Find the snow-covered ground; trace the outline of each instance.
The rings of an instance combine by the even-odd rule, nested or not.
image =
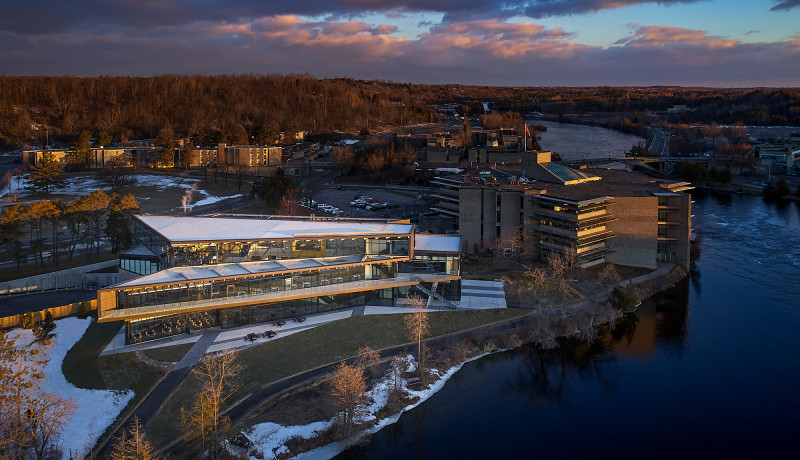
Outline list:
[[[139,174],[135,176],[137,187],[155,187],[157,191],[163,191],[169,188],[180,188],[192,191],[193,197],[201,197],[198,201],[191,200],[187,208],[211,204],[228,199],[241,197],[241,194],[226,196],[215,196],[202,189],[197,189],[197,184],[201,179],[149,174]],[[50,193],[54,194],[79,196],[88,194],[95,190],[103,190],[108,191],[112,189],[95,177],[76,176],[67,178],[65,188],[53,189]],[[26,176],[13,177],[9,185],[0,189],[0,197],[16,194],[19,197],[25,197],[34,192]],[[150,197],[137,197],[138,200],[144,200]]]
[[[332,425],[333,419],[299,426],[284,426],[270,422],[255,425],[246,432],[247,436],[254,444],[254,448],[259,450],[268,458],[272,458],[276,454],[288,452],[284,444],[288,439],[297,436],[308,439],[326,430]],[[437,380],[425,389],[415,390],[409,388],[405,379],[401,379],[399,383],[411,398],[418,397],[417,401],[407,406],[394,415],[380,420],[374,426],[357,436],[374,433],[398,420],[401,414],[418,406],[442,388],[449,378],[462,368],[464,363],[483,357],[486,354],[481,354],[438,374]],[[393,375],[391,367],[381,380],[377,382],[367,394],[372,401],[365,411],[364,421],[377,418],[376,414],[388,403],[389,394],[393,385]],[[300,459],[312,459],[331,458],[344,451],[348,444],[344,441],[338,441],[294,457]],[[405,357],[406,370],[410,372],[416,370],[416,363],[412,355]]]
[[[72,317],[56,321],[55,336],[45,351],[50,360],[44,370],[45,379],[40,388],[46,392],[57,393],[63,398],[72,400],[78,407],[62,433],[61,443],[63,451],[63,459],[68,459],[70,452],[79,452],[81,457],[96,443],[98,438],[115,419],[135,394],[131,391],[123,393],[111,391],[79,389],[67,381],[62,372],[62,363],[67,352],[83,335],[92,321],[88,318],[84,320]],[[34,338],[31,330],[16,329],[11,332],[18,345],[31,343]]]

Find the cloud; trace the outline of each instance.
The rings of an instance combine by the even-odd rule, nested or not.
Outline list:
[[[313,17],[332,15],[337,18],[353,18],[371,12],[383,12],[390,18],[400,17],[404,13],[443,13],[445,23],[485,17],[498,18],[521,16],[540,18],[548,16],[579,14],[646,3],[671,4],[696,2],[701,0],[438,0],[310,0],[288,1],[238,0],[75,0],[68,2],[55,2],[51,0],[25,0],[4,5],[0,21],[0,29],[23,34],[35,34],[42,30],[57,32],[92,30],[99,27],[119,27],[147,30],[159,27],[183,25],[200,22],[239,23],[267,16],[291,15]],[[796,0],[786,0],[774,8],[789,8],[798,4]]]
[[[624,45],[634,47],[644,46],[645,47],[673,47],[677,45],[694,47],[715,48],[726,48],[735,46],[741,43],[739,40],[732,40],[717,36],[710,36],[705,32],[700,30],[666,26],[641,26],[631,25],[636,30],[632,35],[620,39],[615,42],[616,45]]]
[[[773,3],[777,3],[771,9],[771,11],[788,10],[800,6],[800,0],[773,0]]]
[[[587,13],[620,8],[630,6],[643,4],[656,3],[666,5],[693,3],[698,2],[702,0],[535,0],[528,3],[524,10],[525,15],[532,18],[540,18],[551,16],[571,15]]]
[[[761,30],[757,29],[753,30],[750,30],[744,33],[745,36],[754,34],[761,33]]]
[[[17,32],[0,30],[0,59],[7,73],[30,74],[121,75],[255,73],[308,73],[321,77],[347,76],[414,82],[512,85],[643,85],[671,84],[717,86],[800,86],[800,36],[787,41],[748,43],[694,29],[655,25],[630,24],[630,31],[608,48],[580,43],[572,31],[535,22],[492,17],[438,21],[414,39],[404,35],[389,21],[351,17],[309,16],[287,13],[278,13],[232,19],[230,15],[194,19],[177,25],[150,24],[145,28],[100,23],[77,31],[42,28]],[[231,9],[249,3],[244,0],[230,0]],[[350,0],[348,4],[366,4],[368,0]],[[106,0],[111,4],[122,4],[123,0]],[[430,0],[437,5],[447,1]],[[572,2],[587,5],[593,2]],[[475,6],[467,0],[466,7]]]

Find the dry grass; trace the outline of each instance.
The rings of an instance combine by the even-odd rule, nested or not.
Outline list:
[[[366,346],[376,350],[409,342],[403,321],[404,314],[391,315],[359,316],[328,324],[306,331],[239,351],[239,358],[246,368],[240,375],[241,389],[235,399],[240,399],[269,384],[300,372],[320,366],[336,362],[356,354],[359,349]],[[181,436],[179,417],[180,407],[188,407],[199,387],[198,381],[190,375],[167,400],[161,410],[148,424],[148,431],[156,444],[163,445]],[[517,318],[529,313],[525,310],[509,309],[468,311],[434,312],[430,314],[431,331],[428,337],[435,337],[481,325]]]

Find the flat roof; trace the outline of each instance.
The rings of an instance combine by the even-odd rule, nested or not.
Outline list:
[[[570,201],[580,202],[601,197],[642,197],[653,196],[658,193],[666,193],[674,191],[691,189],[691,186],[681,187],[676,190],[671,190],[669,186],[681,186],[686,183],[680,181],[651,178],[640,173],[623,171],[614,169],[592,168],[579,170],[598,177],[602,179],[573,184],[558,184],[541,181],[524,184],[526,189],[535,190],[545,190],[545,196],[564,199]],[[666,189],[662,184],[667,185]]]
[[[172,242],[243,241],[308,238],[361,236],[380,235],[409,235],[414,229],[413,224],[405,224],[319,221],[311,220],[253,219],[217,217],[148,216],[138,215],[136,218]]]
[[[321,258],[277,260],[183,267],[176,267],[160,271],[111,286],[106,289],[125,288],[131,288],[158,284],[186,282],[247,275],[256,275],[287,271],[318,268],[335,268],[336,266],[385,261],[394,258],[385,256],[371,256],[355,255],[347,256]]]
[[[460,253],[461,249],[461,236],[457,235],[425,234],[415,234],[414,247],[415,252],[435,252]]]

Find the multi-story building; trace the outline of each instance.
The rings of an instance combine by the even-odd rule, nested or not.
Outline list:
[[[196,147],[193,160],[189,166],[207,166],[215,163],[232,165],[243,164],[251,168],[280,166],[281,162],[283,149],[279,147],[263,146],[229,146],[225,144],[220,144],[216,147]],[[157,167],[162,147],[150,146],[133,146],[131,147],[106,147],[90,148],[89,161],[86,166],[90,168],[102,168],[108,165],[115,158],[122,157],[132,165],[139,167]],[[63,164],[67,163],[71,152],[67,150],[32,150],[23,152],[23,163],[37,165],[47,151],[54,159]],[[179,159],[183,147],[177,147],[174,152],[175,160],[166,166],[179,165]]]
[[[519,180],[488,180],[484,178],[437,178],[439,203],[433,208],[440,213],[452,214],[457,205],[459,231],[467,251],[486,249],[514,250],[521,245],[544,256],[552,252],[573,251],[584,268],[605,261],[625,265],[655,268],[658,262],[673,262],[688,267],[691,235],[691,196],[683,192],[692,188],[687,182],[658,180],[637,173],[613,169],[575,169],[550,161],[549,154],[538,152],[537,161],[524,163],[525,177]]]
[[[406,221],[340,221],[205,217],[135,216],[133,231],[137,247],[120,257],[121,273],[133,278],[98,291],[98,318],[100,322],[124,320],[126,340],[131,343],[173,335],[200,328],[218,326],[225,328],[363,305],[392,305],[404,302],[412,288],[433,301],[453,307],[460,296],[460,236],[415,234],[414,226]]]

